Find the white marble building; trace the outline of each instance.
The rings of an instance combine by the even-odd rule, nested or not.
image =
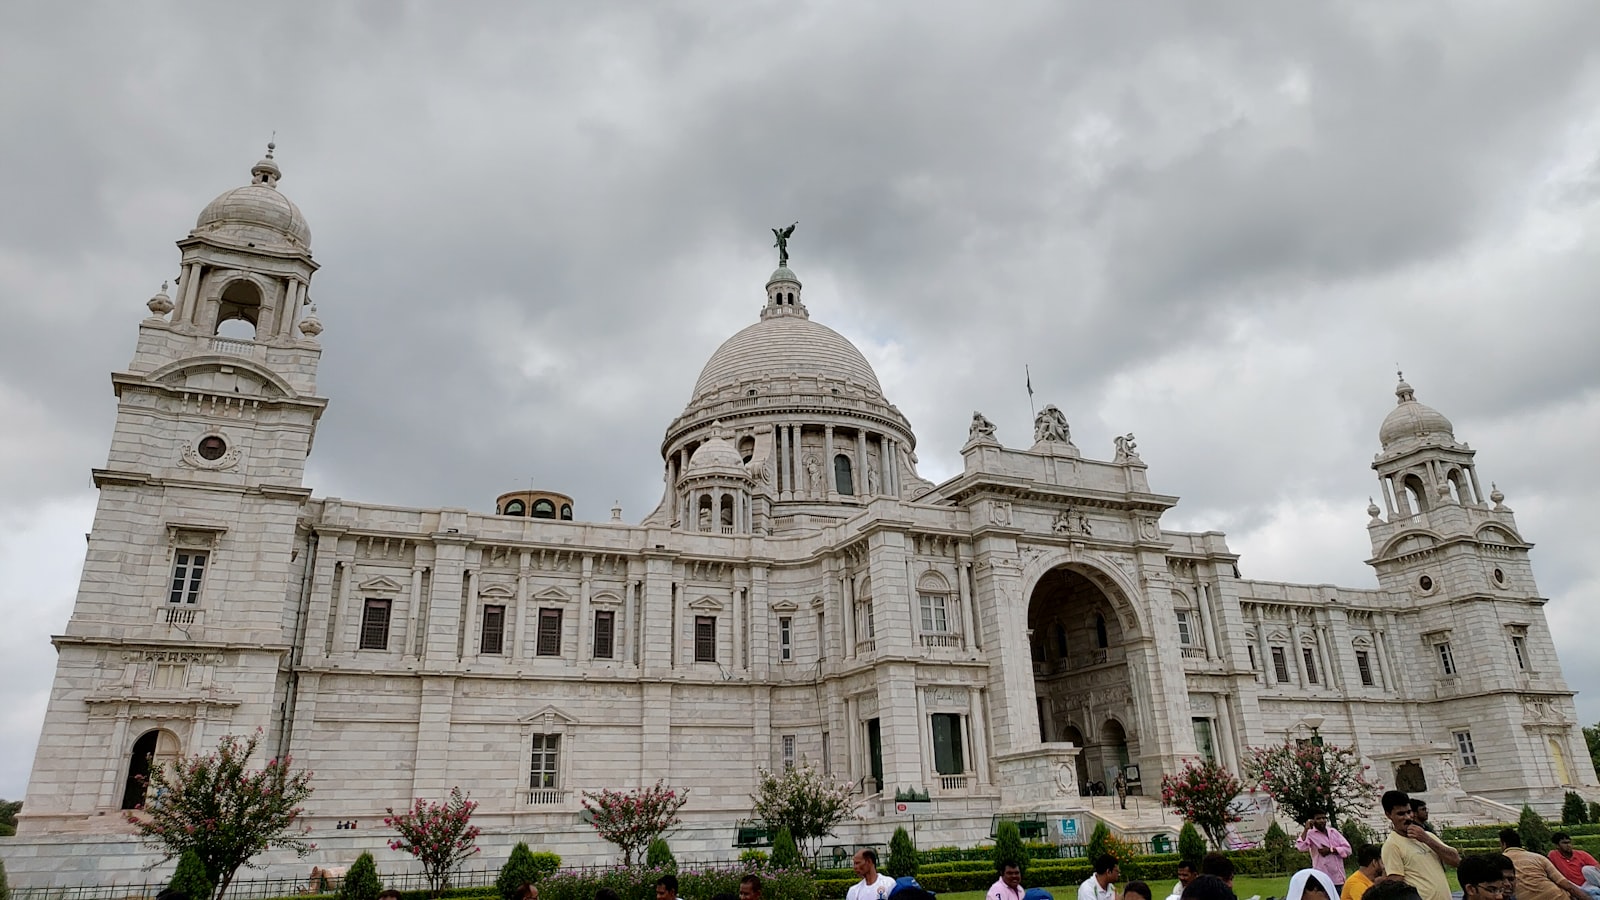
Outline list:
[[[1033,446],[1005,448],[976,414],[960,475],[936,486],[917,475],[916,436],[855,346],[808,315],[799,278],[786,265],[771,274],[758,319],[715,351],[662,442],[665,496],[643,522],[567,520],[518,495],[496,510],[416,509],[314,496],[302,473],[326,401],[316,391],[321,325],[304,299],[315,270],[306,220],[281,192],[270,152],[247,185],[217,197],[182,241],[182,281],[151,300],[131,363],[114,377],[118,414],[76,606],[56,643],[60,660],[17,839],[124,830],[119,812],[142,799],[133,777],[154,760],[210,748],[221,735],[262,729],[270,752],[291,754],[318,773],[309,812],[319,830],[462,785],[477,801],[486,827],[576,833],[580,791],[666,781],[692,789],[689,818],[725,835],[747,810],[756,769],[806,760],[859,784],[875,816],[898,788],[928,791],[936,818],[980,820],[999,809],[1074,810],[1082,787],[1123,767],[1148,791],[1185,756],[1215,755],[1235,767],[1245,746],[1307,735],[1306,716],[1321,716],[1326,739],[1359,746],[1387,786],[1401,780],[1444,807],[1558,802],[1564,786],[1596,786],[1519,526],[1444,416],[1417,401],[1404,381],[1382,421],[1370,533],[1377,589],[1243,581],[1223,534],[1170,532],[1160,522],[1177,497],[1153,492],[1132,439],[1102,457],[1079,449],[1053,406],[1040,415]],[[254,340],[218,337],[226,320],[248,320]]]

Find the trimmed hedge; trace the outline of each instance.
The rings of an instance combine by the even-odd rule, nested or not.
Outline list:
[[[598,889],[609,888],[616,892],[621,900],[654,900],[654,883],[667,870],[659,868],[615,869],[590,872],[563,872],[546,877],[539,882],[540,900],[591,900]],[[725,892],[737,894],[739,881],[751,871],[742,867],[699,869],[680,868],[676,873],[681,896],[704,899]],[[763,882],[763,897],[767,900],[819,900],[818,885],[806,870],[785,869],[760,872]]]

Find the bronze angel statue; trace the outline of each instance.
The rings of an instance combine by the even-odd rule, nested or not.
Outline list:
[[[784,228],[771,228],[776,240],[774,246],[779,249],[779,267],[786,267],[789,257],[787,247],[788,240],[792,235],[798,223],[797,221]]]

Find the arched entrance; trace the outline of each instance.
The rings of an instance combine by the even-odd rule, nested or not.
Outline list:
[[[1043,741],[1070,741],[1080,748],[1076,766],[1081,790],[1100,782],[1108,790],[1119,771],[1138,760],[1137,717],[1128,665],[1128,647],[1137,633],[1137,624],[1100,582],[1109,584],[1100,573],[1068,564],[1045,572],[1031,592],[1028,615],[1036,694],[1039,699],[1040,736]]]
[[[133,745],[130,755],[121,809],[130,810],[146,803],[146,781],[153,767],[176,759],[179,754],[179,744],[175,735],[165,730],[153,729],[140,736]]]

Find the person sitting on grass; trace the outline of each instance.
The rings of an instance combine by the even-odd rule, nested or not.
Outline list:
[[[1093,861],[1093,872],[1080,886],[1078,892],[1078,900],[1118,900],[1118,895],[1114,889],[1114,883],[1121,875],[1117,860],[1109,854],[1103,853]]]
[[[1185,887],[1180,900],[1238,900],[1231,886],[1218,876],[1209,874],[1200,874]]]
[[[1306,868],[1297,872],[1292,876],[1288,893],[1284,900],[1337,900],[1339,893],[1331,879],[1326,873],[1314,868]]]
[[[1340,900],[1362,900],[1365,892],[1384,876],[1381,845],[1363,844],[1357,852],[1358,867],[1348,878],[1340,894]]]
[[[1201,874],[1206,875],[1212,875],[1222,880],[1231,891],[1235,877],[1235,868],[1233,863],[1224,853],[1213,851],[1203,857],[1201,863]]]
[[[1193,859],[1183,859],[1176,866],[1177,881],[1174,885],[1167,900],[1180,900],[1184,888],[1200,874],[1200,861]]]
[[[1123,900],[1153,900],[1152,892],[1149,885],[1143,881],[1132,881],[1127,884],[1123,892]]]

